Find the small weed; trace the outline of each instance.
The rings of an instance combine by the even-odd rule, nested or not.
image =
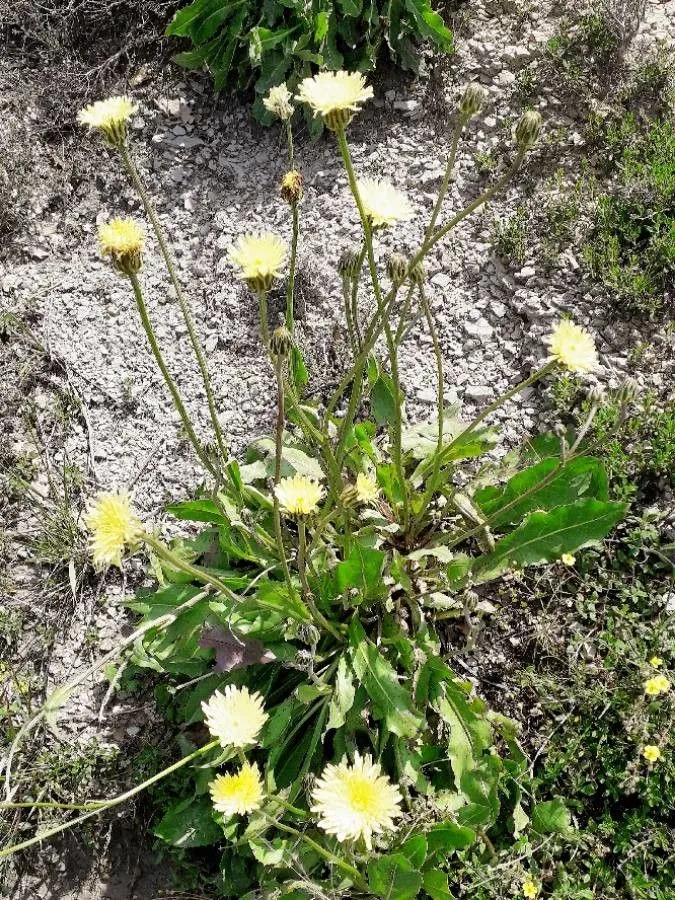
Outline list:
[[[515,266],[521,266],[527,257],[528,245],[528,215],[524,206],[519,206],[514,214],[505,220],[495,220],[493,224],[493,243],[495,251],[504,264]]]
[[[479,151],[475,154],[474,159],[478,173],[482,175],[492,174],[496,169],[498,165],[498,160],[495,150],[490,150],[488,151]]]

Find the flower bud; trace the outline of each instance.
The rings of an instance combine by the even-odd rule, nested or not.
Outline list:
[[[362,264],[361,254],[356,249],[348,249],[342,253],[338,263],[338,273],[344,277],[355,278],[359,275]]]
[[[624,381],[619,389],[618,400],[621,405],[627,405],[633,402],[637,398],[639,391],[639,386],[636,380],[632,377],[628,377]]]
[[[423,263],[421,262],[416,263],[410,271],[409,276],[410,280],[416,285],[420,286],[424,283],[425,277],[425,271]]]
[[[287,121],[293,116],[294,108],[291,102],[292,96],[290,92],[285,84],[281,84],[270,89],[269,93],[263,100],[264,107],[271,113],[283,121]]]
[[[394,284],[402,283],[407,273],[408,263],[405,257],[397,253],[392,253],[387,261],[387,272],[390,279]]]
[[[291,334],[285,326],[279,326],[272,334],[270,340],[270,350],[273,355],[278,358],[284,358],[288,356],[292,349],[293,345],[293,339]]]
[[[355,485],[349,485],[344,488],[340,495],[340,504],[346,508],[351,508],[357,505],[359,501],[358,491]]]
[[[484,104],[487,96],[486,90],[476,82],[472,82],[467,86],[461,99],[459,108],[461,117],[466,121],[474,117],[480,110]]]
[[[287,202],[289,205],[294,206],[302,200],[304,195],[303,186],[303,179],[301,173],[296,170],[291,170],[284,175],[280,188],[280,194],[283,200]]]
[[[603,388],[599,385],[594,385],[590,387],[587,396],[587,398],[592,405],[599,405],[603,402],[605,395]]]
[[[540,132],[542,122],[541,115],[537,112],[533,110],[527,110],[521,117],[516,127],[515,135],[518,146],[523,149],[530,149],[536,142]]]

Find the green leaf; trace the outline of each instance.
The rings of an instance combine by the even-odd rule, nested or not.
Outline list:
[[[282,477],[289,477],[296,474],[305,476],[318,481],[323,480],[324,474],[319,463],[316,458],[295,447],[284,447],[282,451]],[[274,457],[276,450],[275,442],[267,437],[257,441],[252,445],[252,449],[261,451],[266,455],[269,474],[272,475],[274,471]]]
[[[447,874],[437,869],[429,869],[423,873],[423,886],[426,893],[434,900],[452,900],[452,895],[449,890]]]
[[[289,371],[292,382],[299,394],[302,394],[309,380],[309,377],[302,353],[298,347],[294,345],[291,350],[289,358]]]
[[[429,854],[435,854],[447,856],[453,851],[467,849],[474,841],[476,836],[474,831],[470,828],[458,825],[449,821],[434,825],[427,834],[427,841]]]
[[[492,580],[510,568],[536,564],[559,559],[563,553],[572,553],[581,548],[598,542],[625,516],[628,506],[624,503],[587,499],[568,505],[557,507],[548,512],[533,512],[524,523],[497,543],[495,550],[476,559],[471,568],[474,582],[480,583]]]
[[[222,829],[215,821],[213,817],[213,806],[210,799],[203,798],[197,799],[189,798],[169,808],[155,829],[154,834],[173,846],[184,848],[205,846],[217,843],[222,837]]]
[[[531,815],[532,830],[541,835],[554,834],[559,834],[563,835],[569,832],[571,828],[571,816],[563,801],[559,799],[538,803],[533,807]]]
[[[422,878],[403,854],[390,854],[368,863],[368,881],[371,891],[383,900],[413,900],[417,895],[422,885]]]
[[[427,855],[427,839],[422,833],[411,837],[401,846],[399,851],[410,863],[415,869],[420,869],[424,863]]]
[[[370,399],[372,415],[377,423],[381,425],[386,424],[391,424],[396,421],[397,409],[394,393],[393,383],[389,375],[382,373],[372,387]]]
[[[384,720],[385,727],[391,732],[401,737],[414,737],[422,724],[422,719],[413,709],[410,693],[399,683],[395,670],[368,639],[360,622],[356,618],[351,621],[349,632],[349,650],[352,669],[371,699],[373,717],[377,720]]]
[[[491,518],[490,527],[494,528],[519,522],[525,514],[533,510],[548,510],[586,498],[591,498],[604,501],[608,500],[608,487],[607,478],[602,461],[591,457],[579,457],[568,462],[550,482],[538,490],[532,489],[560,466],[559,459],[546,459],[511,478],[502,488],[497,490],[487,488],[476,492],[473,498],[486,516]],[[513,503],[512,507],[499,516],[499,510]],[[528,496],[518,500],[527,491],[533,491]]]
[[[179,519],[189,521],[209,522],[221,524],[227,521],[218,507],[212,500],[206,499],[195,499],[197,500],[184,501],[172,504],[166,507],[166,511],[173,515]]]
[[[339,659],[332,696],[329,707],[329,717],[327,725],[327,730],[340,728],[346,722],[346,717],[353,705],[355,694],[355,688],[352,674],[348,667],[346,658],[343,654]]]
[[[416,28],[421,36],[434,42],[439,48],[448,52],[453,49],[453,34],[445,25],[440,15],[432,10],[428,0],[405,0],[405,7],[411,14],[415,22]]]
[[[340,594],[345,591],[358,590],[358,602],[381,596],[384,588],[382,581],[382,574],[386,556],[384,552],[366,547],[359,543],[355,542],[347,559],[338,564],[335,571],[335,578],[336,592]]]

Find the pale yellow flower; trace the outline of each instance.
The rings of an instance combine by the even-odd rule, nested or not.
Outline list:
[[[141,256],[144,245],[144,232],[139,223],[130,218],[119,219],[119,218],[101,225],[98,230],[99,245],[102,255],[110,257],[116,269],[126,275],[137,273],[141,266]]]
[[[524,882],[522,888],[522,893],[524,897],[528,900],[532,900],[537,897],[539,891],[537,886],[529,875]]]
[[[663,675],[657,675],[654,679],[661,693],[665,693],[669,691],[671,686],[670,681]]]
[[[227,685],[222,692],[216,691],[210,699],[202,703],[202,709],[207,727],[213,736],[218,739],[223,747],[243,748],[255,744],[262,728],[268,717],[263,706],[263,699],[259,693],[250,694],[248,687],[237,687],[233,685]]]
[[[325,71],[304,80],[300,84],[296,100],[307,103],[315,115],[320,115],[328,128],[334,131],[346,127],[365,101],[373,97],[373,88],[365,84],[364,75],[358,72],[347,72],[342,70],[337,72]]]
[[[329,834],[334,834],[339,841],[354,840],[363,837],[367,848],[372,849],[372,836],[395,827],[393,819],[401,814],[400,805],[402,798],[398,788],[391,783],[388,777],[382,774],[380,765],[373,762],[370,754],[363,757],[356,753],[353,765],[349,765],[346,760],[337,765],[329,764],[317,782],[312,795],[313,805],[310,809],[319,816],[319,826]]]
[[[380,492],[376,482],[363,473],[358,473],[355,486],[358,500],[363,503],[368,504],[373,503],[378,497]]]
[[[281,479],[279,483],[275,488],[275,494],[283,511],[290,516],[304,516],[312,514],[318,510],[318,506],[325,493],[320,484],[308,477],[296,474],[294,477]]]
[[[233,774],[218,775],[209,785],[209,790],[215,809],[220,812],[226,817],[248,814],[260,808],[264,795],[262,782],[259,770],[257,765],[246,762],[242,766],[239,771]]]
[[[649,660],[649,664],[653,667],[657,668],[662,665],[663,661],[662,658],[659,657],[655,655]]]
[[[137,108],[128,96],[115,96],[104,100],[98,101],[82,109],[77,116],[79,124],[99,130],[108,144],[118,146],[124,142],[126,135],[126,124],[129,118],[136,112]]]
[[[291,102],[292,96],[285,83],[281,84],[270,89],[267,95],[263,100],[263,104],[266,109],[283,121],[286,121],[293,116],[294,108]]]
[[[229,257],[233,264],[240,268],[239,278],[246,280],[251,288],[256,291],[266,291],[270,288],[274,278],[282,278],[282,270],[286,260],[286,245],[275,233],[266,233],[254,234],[250,233],[240,238],[236,246],[229,247]]]
[[[560,559],[563,564],[570,567],[574,566],[576,562],[576,558],[573,554],[569,553],[563,553]]]
[[[642,754],[645,759],[650,763],[657,762],[661,756],[661,752],[659,747],[655,745],[646,745],[643,749]]]
[[[581,374],[593,371],[598,367],[599,362],[593,337],[586,331],[578,326],[568,319],[562,319],[552,333],[546,340],[550,350],[550,359],[555,360],[572,372]]]
[[[138,541],[143,532],[143,526],[132,510],[130,496],[125,492],[103,493],[98,496],[86,515],[85,523],[91,533],[90,544],[94,564],[98,570],[111,565],[121,567],[122,553],[128,547],[133,547]]]
[[[388,181],[373,179],[364,179],[357,182],[358,189],[365,213],[373,227],[383,227],[391,225],[399,221],[411,219],[413,215],[413,209],[405,195],[399,191]]]
[[[648,679],[644,683],[644,689],[646,694],[650,696],[657,696],[662,693],[668,692],[670,688],[670,683],[666,677],[662,675],[658,675]]]

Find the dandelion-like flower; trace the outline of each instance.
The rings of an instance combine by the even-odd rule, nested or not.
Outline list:
[[[660,748],[656,745],[645,745],[642,752],[643,757],[650,763],[654,763],[658,761],[661,757],[661,753]]]
[[[293,207],[302,200],[304,195],[303,180],[301,173],[295,170],[291,170],[284,175],[280,187],[280,194],[283,200]]]
[[[138,541],[143,532],[143,525],[132,510],[130,496],[125,492],[114,493],[110,492],[98,496],[86,515],[85,522],[91,534],[90,545],[94,564],[98,570],[111,565],[121,566],[122,554],[125,549],[133,547]]]
[[[560,558],[563,565],[570,567],[574,566],[576,562],[576,558],[573,554],[569,553],[563,553]]]
[[[648,679],[644,683],[644,691],[649,696],[657,696],[670,690],[670,682],[664,675],[659,675]]]
[[[233,774],[218,775],[209,785],[209,790],[215,809],[220,812],[226,817],[248,814],[260,808],[264,795],[262,782],[259,770],[257,765],[246,762],[242,766],[239,771]]]
[[[373,97],[373,89],[365,83],[363,73],[340,70],[335,72],[328,71],[320,72],[313,77],[304,79],[300,84],[296,99],[309,105],[315,116],[320,115],[328,128],[335,131],[346,127],[365,101]]]
[[[233,685],[226,685],[224,692],[216,691],[210,699],[202,703],[202,709],[207,727],[213,736],[218,739],[223,747],[245,748],[256,743],[259,734],[268,717],[263,706],[263,699],[259,693],[250,693],[247,687],[237,687]]]
[[[229,258],[235,266],[239,267],[241,271],[238,277],[247,282],[253,291],[269,291],[274,279],[282,277],[282,270],[286,260],[286,245],[275,233],[265,233],[255,234],[251,233],[240,238],[236,246],[229,247]]]
[[[652,667],[657,668],[661,666],[663,662],[662,658],[659,657],[655,655],[649,661],[649,663]]]
[[[374,228],[390,226],[398,221],[411,219],[414,214],[413,209],[406,196],[387,181],[374,179],[364,179],[357,182],[359,192],[365,213]]]
[[[134,275],[140,270],[144,243],[144,232],[139,223],[130,218],[118,218],[102,225],[97,229],[101,254],[110,258],[117,271],[125,275]]]
[[[281,479],[279,483],[275,488],[275,494],[283,511],[290,516],[306,516],[317,512],[319,504],[325,493],[321,485],[311,478],[297,474],[293,477]]]
[[[546,340],[550,350],[550,359],[555,360],[572,372],[581,374],[593,371],[598,367],[598,358],[593,337],[586,331],[567,319],[562,319],[552,333]]]
[[[264,107],[271,113],[283,121],[289,120],[293,116],[294,108],[291,102],[292,96],[285,83],[281,84],[270,89],[267,95],[263,100]]]
[[[363,837],[368,849],[372,849],[372,836],[395,827],[393,819],[400,815],[401,794],[396,786],[391,783],[388,777],[382,774],[380,764],[373,763],[371,755],[361,756],[357,753],[351,767],[345,760],[337,765],[329,764],[318,781],[312,794],[312,812],[317,813],[320,827],[329,834],[334,834],[339,841],[354,840]]]
[[[366,504],[373,503],[378,497],[380,492],[375,480],[362,473],[358,473],[356,480],[356,485],[357,497],[360,502]]]
[[[78,115],[78,124],[99,130],[106,142],[113,147],[120,147],[126,139],[127,121],[135,113],[137,108],[128,96],[115,96],[104,100],[98,101],[82,109]]]
[[[539,891],[537,886],[530,876],[528,876],[523,883],[522,890],[523,897],[527,898],[527,900],[532,900],[537,897]]]

